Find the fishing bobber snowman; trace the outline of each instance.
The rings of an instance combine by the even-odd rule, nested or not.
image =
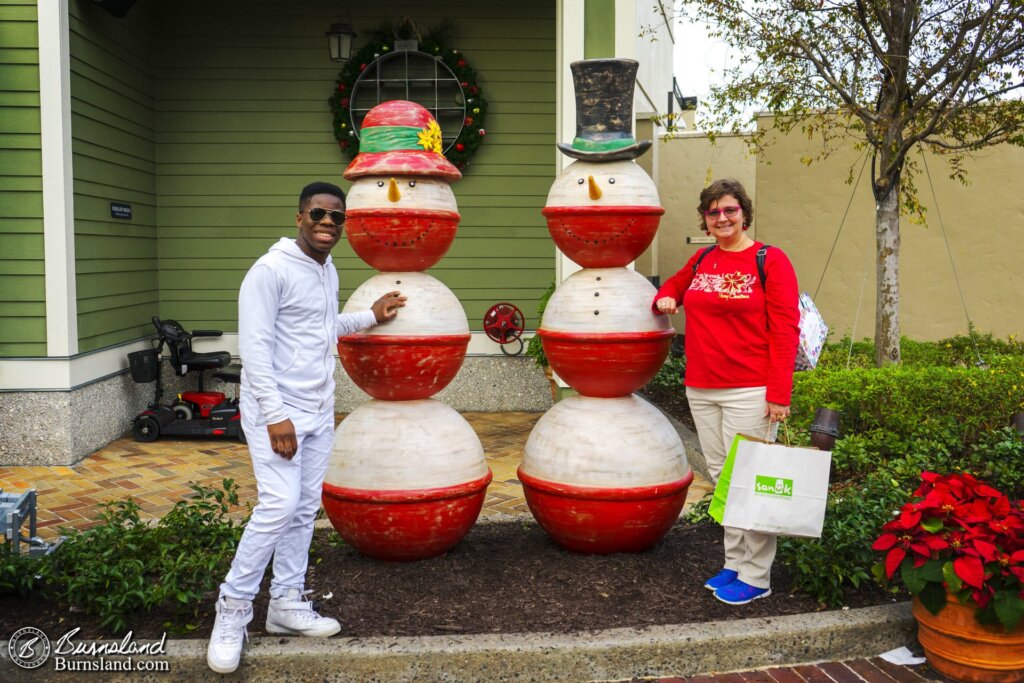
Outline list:
[[[338,340],[339,358],[352,381],[374,399],[356,408],[338,427],[323,490],[324,509],[338,533],[358,551],[377,559],[407,561],[422,559],[443,553],[459,542],[477,520],[491,477],[479,439],[462,416],[445,404],[429,398],[446,387],[460,369],[471,336],[464,310],[455,295],[439,280],[422,271],[440,261],[453,241],[460,217],[449,183],[462,175],[442,154],[440,128],[425,107],[406,101],[388,101],[369,110],[362,125],[360,151],[343,175],[353,183],[348,195],[345,231],[351,247],[362,259],[382,272],[365,281],[350,297],[343,311],[367,310],[382,294],[399,289],[408,302],[395,319]]]
[[[602,553],[643,550],[659,540],[680,514],[692,476],[679,435],[665,416],[633,393],[647,383],[665,362],[674,334],[667,317],[654,314],[649,306],[657,291],[645,277],[626,267],[652,243],[663,211],[653,182],[633,160],[650,148],[651,141],[636,141],[632,135],[632,102],[638,63],[632,60],[602,59],[575,62],[571,65],[577,100],[577,135],[571,145],[559,144],[560,150],[575,159],[554,181],[543,211],[552,237],[561,250],[582,268],[560,284],[548,302],[538,333],[552,369],[581,395],[560,401],[538,421],[528,440],[519,474],[532,514],[555,540],[572,551]]]

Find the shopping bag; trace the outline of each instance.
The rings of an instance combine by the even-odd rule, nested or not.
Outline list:
[[[716,522],[721,523],[724,512],[738,443],[744,439],[743,435],[737,434],[734,438],[714,490],[712,500],[709,506],[708,513]]]
[[[827,499],[831,452],[767,442],[744,434],[735,444],[730,480],[721,525],[771,534],[788,536],[821,537]]]
[[[828,333],[828,327],[821,316],[809,294],[805,292],[799,298],[800,319],[799,324],[799,342],[795,364],[795,370],[799,371],[812,369],[816,366]]]

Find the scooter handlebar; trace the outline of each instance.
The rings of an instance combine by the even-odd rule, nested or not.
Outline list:
[[[219,337],[224,333],[220,330],[193,330],[191,333],[192,337]]]

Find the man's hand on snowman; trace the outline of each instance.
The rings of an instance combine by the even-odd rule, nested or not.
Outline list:
[[[393,318],[397,315],[397,309],[405,306],[406,297],[401,295],[400,291],[393,291],[385,294],[375,301],[371,308],[375,315],[377,323],[380,323]]]

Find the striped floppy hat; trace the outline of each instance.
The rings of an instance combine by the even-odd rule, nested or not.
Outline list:
[[[345,170],[344,177],[349,180],[368,175],[428,175],[453,180],[461,179],[461,172],[445,158],[442,152],[441,130],[437,122],[426,108],[413,102],[402,100],[391,100],[373,107],[366,115],[362,123],[360,133],[360,151]]]

